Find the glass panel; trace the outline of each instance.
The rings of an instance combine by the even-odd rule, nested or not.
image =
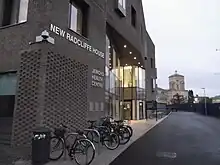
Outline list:
[[[77,33],[82,34],[82,27],[83,15],[82,11],[78,9],[77,12]]]
[[[139,83],[138,78],[139,74],[138,71],[138,67],[133,66],[133,87],[138,87],[138,81]]]
[[[70,29],[76,31],[77,29],[77,9],[74,5],[70,4]]]
[[[106,91],[110,91],[110,78],[109,69],[106,65],[105,70],[105,87]]]
[[[122,84],[122,88],[124,85],[124,76],[123,78],[124,74],[124,71],[123,67],[120,67],[120,79]]]
[[[123,0],[123,8],[126,9],[126,0]]]
[[[70,4],[70,29],[80,34],[82,34],[82,20],[83,18],[82,11],[75,6],[74,4]]]
[[[109,57],[110,59],[109,53],[110,55],[110,47],[111,49],[110,45],[110,41],[107,35],[106,36],[106,55],[105,53],[106,61],[106,66],[110,67],[109,66],[109,59],[110,61]]]
[[[122,7],[123,5],[123,0],[118,0],[118,2]]]
[[[15,95],[16,91],[16,89],[17,77],[15,73],[13,74],[6,74],[0,75],[0,95]]]
[[[126,8],[126,0],[118,0],[118,2],[125,10]]]
[[[18,21],[19,23],[24,22],[28,21],[27,20],[28,10],[28,6],[29,0],[20,0],[19,15]]]
[[[117,93],[115,91],[116,86],[115,81],[116,83],[116,77],[112,71],[110,71],[110,92],[113,94]]]
[[[115,49],[112,49],[112,59],[111,57],[112,63],[112,71],[116,76],[116,53]]]
[[[124,69],[124,87],[132,87],[132,66],[125,66]]]

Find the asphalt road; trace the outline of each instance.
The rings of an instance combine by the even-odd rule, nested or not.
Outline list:
[[[109,165],[220,165],[220,119],[202,116],[194,113],[184,112],[174,112],[166,119],[134,143]]]

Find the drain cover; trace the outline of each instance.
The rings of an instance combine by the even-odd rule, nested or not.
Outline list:
[[[164,158],[175,159],[177,156],[177,154],[173,152],[157,152],[156,155],[157,157]]]

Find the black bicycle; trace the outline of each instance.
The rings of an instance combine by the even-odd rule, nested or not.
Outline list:
[[[50,156],[50,160],[57,160],[61,158],[66,151],[67,151],[69,156],[71,159],[72,160],[74,159],[77,164],[80,165],[90,165],[93,160],[95,156],[95,149],[94,145],[86,136],[83,131],[78,130],[74,133],[69,133],[66,135],[67,130],[67,126],[66,126],[63,124],[61,124],[61,128],[55,128],[54,131],[54,136],[52,136],[50,141],[51,143],[51,149]],[[72,137],[76,138],[72,144],[68,140]],[[81,156],[86,156],[80,160]],[[79,155],[80,157],[77,156]]]
[[[110,130],[118,135],[120,140],[120,144],[124,145],[124,144],[128,143],[131,137],[131,134],[129,128],[124,125],[124,121],[123,120],[113,121],[114,120],[110,117],[106,117],[101,119],[103,120],[102,126],[105,126],[109,128],[109,130]]]
[[[132,127],[127,124],[126,124],[124,120],[115,120],[110,116],[106,116],[108,117],[103,117],[102,120],[104,120],[104,123],[115,123],[119,126],[121,127],[125,127],[129,130],[130,134],[130,137],[134,136],[133,135],[133,131]]]
[[[100,140],[101,144],[105,146],[107,149],[111,150],[115,150],[120,144],[120,140],[118,135],[110,130],[108,127],[104,126],[99,126],[95,124],[98,121],[90,121],[92,120],[88,121],[90,124],[89,129],[94,129],[98,131],[100,135]],[[87,136],[89,140],[90,139],[93,142],[97,143],[99,142],[98,137],[94,132],[87,132]]]
[[[123,145],[129,142],[129,141],[131,137],[130,132],[128,128],[121,124],[121,121],[115,121],[111,123],[109,123],[105,126],[109,126],[108,127],[112,128],[114,133],[118,134],[118,135],[120,139],[120,144]]]

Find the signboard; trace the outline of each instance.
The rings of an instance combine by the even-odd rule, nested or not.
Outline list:
[[[104,59],[105,53],[104,53],[101,51],[97,49],[85,42],[75,36],[74,36],[60,28],[59,27],[52,24],[50,24],[50,31],[62,37],[76,45],[82,48],[87,50],[87,51],[91,52],[100,57]]]
[[[104,76],[105,76],[104,72],[101,71],[96,69],[93,69],[92,74],[92,85],[93,87],[104,88]]]

